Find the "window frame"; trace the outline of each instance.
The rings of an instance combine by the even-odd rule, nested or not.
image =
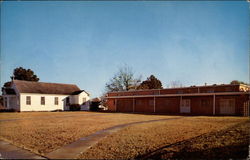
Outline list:
[[[45,105],[45,97],[43,97],[45,96],[41,97],[41,103],[39,104],[44,105]]]
[[[210,107],[212,105],[212,101],[209,99],[201,99],[200,104],[201,107]]]
[[[207,93],[214,93],[216,91],[213,89],[209,89],[208,88]]]
[[[85,97],[83,97],[82,100],[82,104],[87,102],[87,98]]]
[[[26,96],[26,105],[31,105],[31,96]]]
[[[149,106],[154,106],[154,100],[153,99],[149,99]]]
[[[181,107],[191,107],[191,99],[182,99],[181,103]]]
[[[136,105],[141,106],[143,105],[143,100],[139,99],[137,99],[136,101],[135,99]]]
[[[54,105],[59,105],[59,98],[58,97],[54,97]]]

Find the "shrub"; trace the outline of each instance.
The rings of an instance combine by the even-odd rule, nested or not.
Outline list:
[[[14,109],[0,109],[0,112],[16,112],[16,110]]]
[[[79,104],[72,104],[72,106],[71,104],[69,108],[70,110],[71,111],[80,111],[80,107],[81,108]]]
[[[93,111],[98,111],[99,109],[100,102],[94,102],[92,101],[90,105],[90,110]]]

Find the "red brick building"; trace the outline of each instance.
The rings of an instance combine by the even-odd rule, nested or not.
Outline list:
[[[239,84],[241,85],[222,85],[202,86],[198,86],[178,88],[157,89],[147,90],[126,91],[118,92],[112,92],[108,93],[106,97],[107,99],[108,111],[123,112],[154,113],[163,114],[179,114],[202,115],[230,115],[245,116],[249,116],[249,106],[250,86]]]

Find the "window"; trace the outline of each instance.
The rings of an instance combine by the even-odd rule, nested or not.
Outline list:
[[[158,91],[154,91],[154,95],[159,95],[160,94],[160,90],[156,90]]]
[[[178,90],[177,93],[178,94],[183,94],[183,91],[182,90]]]
[[[45,97],[41,97],[41,105],[45,105]]]
[[[214,90],[212,89],[208,90],[207,89],[207,93],[214,93]]]
[[[82,103],[85,103],[86,102],[86,98],[83,98],[82,101]]]
[[[143,101],[141,100],[137,100],[135,101],[138,106],[143,105]]]
[[[149,105],[152,106],[154,105],[154,100],[149,100]]]
[[[55,97],[54,102],[55,105],[58,105],[58,97]]]
[[[26,105],[31,105],[31,96],[26,96]]]
[[[182,99],[181,104],[182,107],[190,107],[190,99]]]
[[[203,99],[201,101],[201,107],[209,107],[211,104],[211,100]]]
[[[83,98],[82,101],[82,105],[86,105],[86,98]]]
[[[165,99],[164,102],[165,105],[170,105],[171,104],[171,100],[167,99]]]

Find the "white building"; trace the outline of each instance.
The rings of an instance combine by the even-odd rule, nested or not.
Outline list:
[[[4,105],[6,109],[14,109],[18,111],[42,111],[65,110],[69,110],[71,105],[80,105],[80,110],[89,110],[90,100],[89,94],[85,91],[79,89],[77,85],[71,84],[47,83],[41,82],[37,82],[17,80],[13,80],[10,87],[3,90]]]

